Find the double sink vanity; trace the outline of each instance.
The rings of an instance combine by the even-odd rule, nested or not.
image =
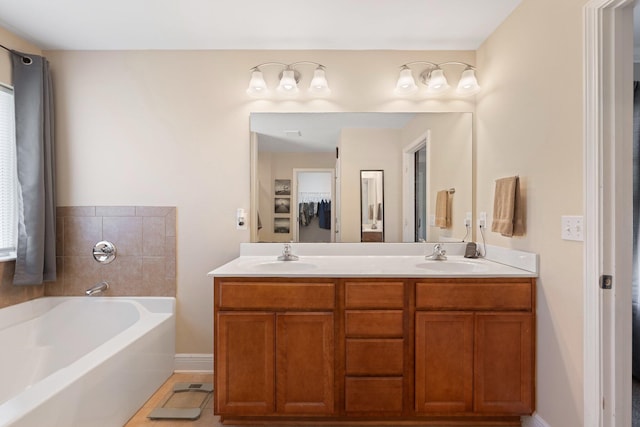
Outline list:
[[[280,261],[282,244],[242,244],[241,256],[209,273],[214,279],[215,412],[227,424],[329,424],[487,426],[520,426],[520,416],[533,413],[535,402],[535,316],[537,255],[489,246],[486,259],[464,259],[464,244],[446,243],[446,260],[425,259],[433,244],[343,244],[337,244],[294,244],[292,252],[299,258],[293,261]]]

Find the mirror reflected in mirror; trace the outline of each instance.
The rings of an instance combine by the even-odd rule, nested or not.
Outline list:
[[[360,171],[384,171],[384,203],[381,215],[384,242],[461,241],[466,234],[465,219],[472,211],[472,113],[252,113],[250,117],[251,143],[251,207],[249,224],[252,242],[362,242],[364,221],[368,214],[369,199],[365,210],[360,195],[362,182]],[[439,191],[456,188],[448,202],[449,223],[436,222],[436,198]]]
[[[384,242],[384,172],[380,170],[376,171],[366,170],[360,170],[360,177],[361,231],[361,242]]]

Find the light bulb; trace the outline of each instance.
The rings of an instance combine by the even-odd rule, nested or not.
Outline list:
[[[298,88],[296,79],[295,74],[293,69],[287,68],[282,72],[282,76],[277,90],[280,92],[288,94],[294,94],[298,92]]]
[[[395,90],[396,94],[406,94],[410,93],[415,92],[418,88],[416,84],[411,71],[407,66],[402,66]]]
[[[321,94],[326,94],[331,93],[326,78],[325,74],[325,70],[323,66],[319,65],[314,71],[314,74],[310,84],[309,90],[314,93]]]
[[[440,93],[446,91],[449,87],[447,80],[444,74],[442,69],[436,68],[430,72],[428,81],[426,83],[428,87],[427,91],[430,93]]]
[[[459,82],[456,90],[458,94],[465,95],[472,95],[478,93],[480,89],[475,75],[475,71],[470,68],[466,68],[463,72]]]
[[[247,89],[247,93],[254,96],[258,96],[267,92],[267,86],[261,71],[257,69],[254,69],[251,74],[251,78],[249,83],[249,87]]]

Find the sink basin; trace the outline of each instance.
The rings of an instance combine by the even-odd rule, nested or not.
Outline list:
[[[428,261],[418,264],[416,267],[441,273],[479,273],[488,271],[488,267],[480,263],[460,260],[450,261],[446,260],[444,261]]]
[[[315,264],[297,261],[264,261],[266,262],[254,263],[248,264],[246,267],[254,270],[267,272],[280,271],[284,272],[299,271],[308,270],[317,268]]]

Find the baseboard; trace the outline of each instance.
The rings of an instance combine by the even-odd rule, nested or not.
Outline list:
[[[176,354],[175,357],[174,372],[213,372],[213,354]]]
[[[535,412],[532,416],[524,417],[522,417],[522,426],[525,427],[550,427],[550,425],[536,413]]]

